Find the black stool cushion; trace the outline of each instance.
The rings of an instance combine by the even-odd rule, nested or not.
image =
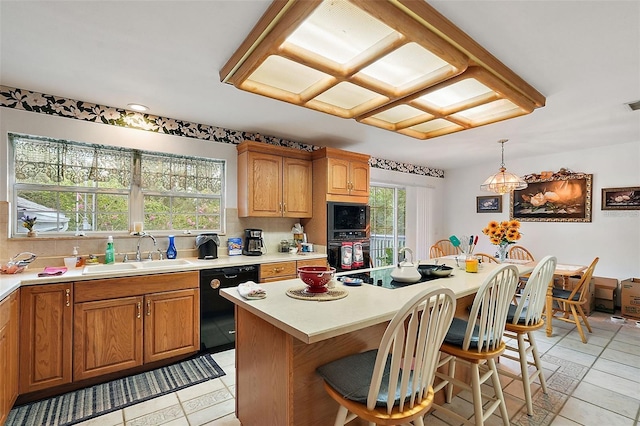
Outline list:
[[[517,305],[511,304],[509,307],[507,317],[507,323],[513,323],[517,307]],[[522,311],[517,323],[520,324],[525,324],[526,319],[527,307],[526,305],[525,307],[523,307]]]
[[[348,356],[318,367],[316,372],[332,387],[347,399],[361,403],[366,405],[377,353],[376,349],[365,352]],[[385,368],[382,382],[376,404],[378,406],[386,406],[387,396],[389,392],[388,388],[390,364],[390,358],[388,358]],[[399,392],[396,392],[395,404],[398,404],[400,400]]]
[[[571,294],[571,291],[558,288],[553,288],[553,294],[552,292],[553,297],[558,298],[560,298],[568,300]],[[580,299],[580,292],[577,292],[574,296],[572,300],[577,301]]]
[[[467,321],[456,317],[454,317],[451,325],[445,337],[444,342],[451,345],[462,347],[464,341],[467,324]],[[469,348],[474,349],[478,348],[479,336],[479,327],[476,325],[474,328],[470,342]],[[501,339],[500,335],[497,339]],[[489,338],[490,342],[493,338]]]

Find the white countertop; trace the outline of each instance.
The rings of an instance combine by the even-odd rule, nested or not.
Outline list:
[[[458,298],[474,294],[491,271],[500,265],[494,264],[484,264],[478,273],[468,273],[455,267],[455,260],[443,259],[445,264],[455,268],[450,277],[439,279],[395,289],[389,289],[367,284],[355,287],[347,286],[336,280],[335,285],[345,287],[349,293],[344,299],[321,301],[294,299],[286,295],[287,289],[304,285],[299,278],[262,284],[267,293],[267,298],[258,300],[245,300],[238,294],[237,287],[222,289],[220,293],[226,298],[241,307],[305,343],[313,343],[390,320],[397,311],[415,294],[424,289],[435,286],[451,288]],[[516,266],[522,275],[533,271],[533,264]]]
[[[0,301],[21,286],[91,280],[127,276],[135,276],[174,272],[188,271],[235,266],[278,262],[304,260],[308,259],[327,258],[325,253],[315,253],[297,254],[281,253],[267,254],[259,256],[223,256],[213,260],[203,260],[195,258],[183,258],[190,263],[186,265],[176,265],[155,269],[138,269],[122,271],[112,271],[98,274],[82,275],[83,267],[69,270],[62,275],[46,277],[38,277],[38,273],[44,270],[27,268],[24,272],[17,274],[0,274]]]

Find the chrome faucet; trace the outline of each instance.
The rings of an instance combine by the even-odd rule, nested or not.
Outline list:
[[[140,236],[137,243],[136,256],[136,261],[142,261],[140,249],[141,241],[145,238],[151,238],[155,249],[157,247],[157,243],[156,239],[153,235],[144,233]],[[150,255],[149,260],[151,260],[151,256]]]

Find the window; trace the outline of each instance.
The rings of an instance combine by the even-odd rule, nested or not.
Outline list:
[[[143,221],[146,230],[191,229],[221,231],[224,222],[223,205],[225,161],[187,157],[20,135],[10,134],[13,157],[13,172],[14,234],[27,233],[20,220],[23,216],[37,217],[36,230],[42,233],[74,233],[81,236],[88,232],[129,232],[131,222]]]
[[[381,266],[392,265],[398,257],[398,250],[405,246],[405,222],[406,200],[406,189],[399,187],[393,187],[371,186],[369,203],[370,207],[370,227],[371,231],[370,244],[370,254],[375,266]]]

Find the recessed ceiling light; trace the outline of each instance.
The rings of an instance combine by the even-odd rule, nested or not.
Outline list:
[[[133,103],[129,103],[127,106],[134,111],[143,112],[147,111],[149,108],[146,106],[141,104]]]
[[[637,101],[628,103],[627,102],[627,106],[633,111],[635,111],[640,110],[640,100]]]

